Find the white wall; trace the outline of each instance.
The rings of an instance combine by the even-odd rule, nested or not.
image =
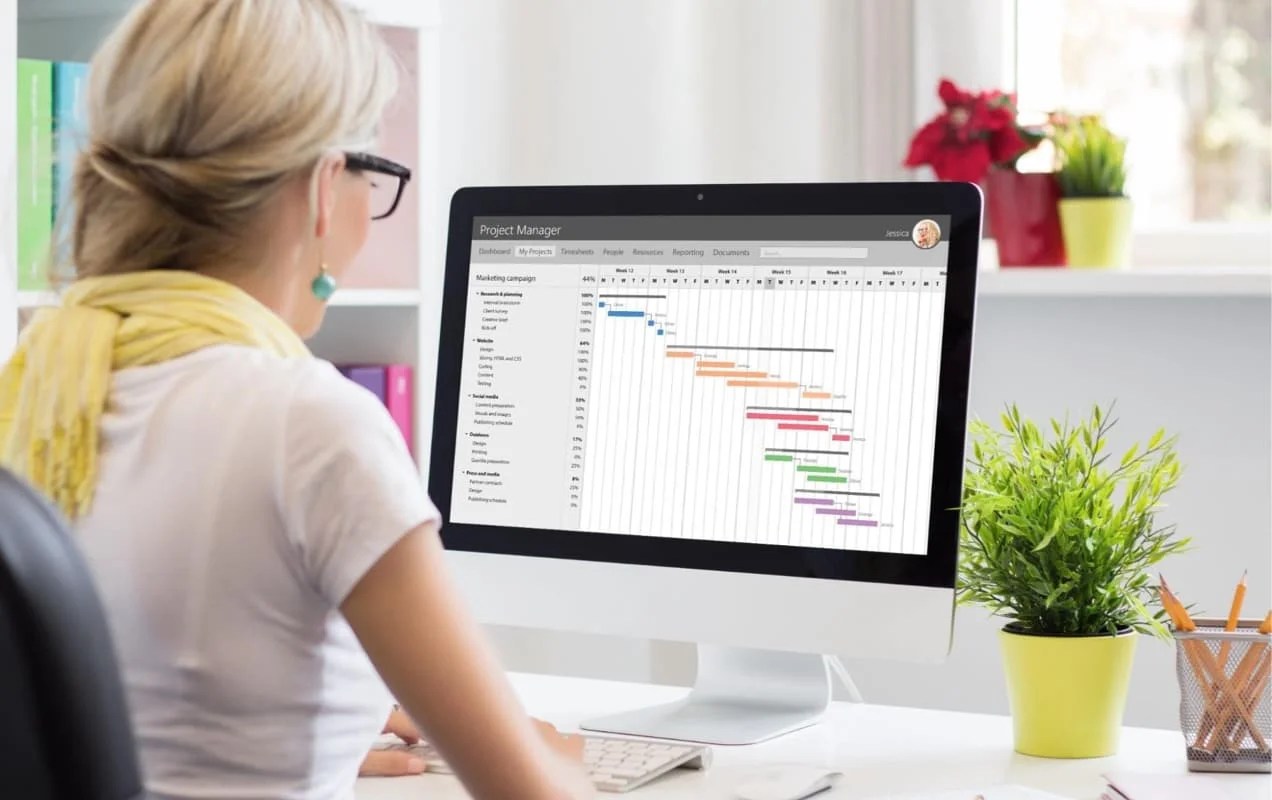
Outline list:
[[[856,174],[851,132],[858,128],[851,79],[856,53],[845,23],[854,5],[822,0],[792,3],[764,0],[706,2],[702,0],[626,0],[620,3],[562,0],[527,3],[511,0],[451,0],[443,9],[444,148],[450,167],[448,189],[471,183],[651,183],[813,178]]]
[[[912,41],[910,4],[827,0],[626,0],[618,4],[581,0],[447,0],[443,8],[443,183],[446,190],[476,184],[701,182],[775,179],[829,180],[895,177],[913,120],[931,114],[936,74],[989,86],[1010,56],[929,39],[923,30],[957,27],[959,20],[940,22],[940,1],[916,0],[920,24]],[[1267,608],[1272,590],[1272,515],[1269,511],[1272,321],[1267,300],[988,297],[980,304],[972,398],[973,413],[991,416],[1011,400],[1038,416],[1085,411],[1092,403],[1118,399],[1125,437],[1143,437],[1160,424],[1181,435],[1180,452],[1188,470],[1166,514],[1197,540],[1197,549],[1166,567],[1173,581],[1196,602],[1219,610],[1243,567],[1251,570],[1250,608]],[[993,623],[973,610],[959,612],[954,655],[942,668],[862,663],[851,665],[870,701],[990,711],[1006,710]],[[548,672],[684,682],[692,677],[692,656],[685,646],[504,629],[496,637],[510,667]],[[1176,713],[1170,648],[1147,640],[1141,644],[1128,721],[1170,727]],[[921,52],[913,70],[906,62],[911,45]],[[1001,20],[1002,2],[994,0],[987,14]]]

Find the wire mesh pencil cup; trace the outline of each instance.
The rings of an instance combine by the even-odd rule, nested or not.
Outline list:
[[[1196,619],[1196,632],[1175,631],[1177,672],[1181,693],[1180,716],[1190,770],[1213,772],[1272,772],[1272,673],[1272,635],[1257,633],[1258,620],[1243,620],[1234,632],[1223,631],[1224,621],[1217,619]]]

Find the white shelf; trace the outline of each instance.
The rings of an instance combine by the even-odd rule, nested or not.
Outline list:
[[[331,306],[342,308],[414,308],[419,306],[421,298],[421,291],[412,289],[344,289],[333,295]],[[51,291],[24,291],[17,294],[17,304],[20,309],[27,309],[55,305],[59,302],[58,293]]]
[[[1192,268],[1180,268],[1108,270],[1072,268],[1012,268],[982,269],[978,276],[978,294],[984,296],[1085,297],[1233,297],[1272,298],[1272,268]]]
[[[57,293],[50,291],[19,291],[17,294],[17,305],[19,309],[29,309],[47,306],[57,305],[60,301]]]

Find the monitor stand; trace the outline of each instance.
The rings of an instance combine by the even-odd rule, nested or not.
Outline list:
[[[584,730],[723,745],[740,745],[760,742],[818,723],[832,700],[832,684],[826,656],[706,645],[698,645],[698,678],[687,696],[675,702],[584,721]]]

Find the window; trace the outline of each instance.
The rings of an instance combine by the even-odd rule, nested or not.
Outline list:
[[[1128,138],[1128,193],[1135,201],[1137,228],[1173,229],[1193,223],[1267,223],[1272,217],[1272,0],[1019,0],[1016,4],[1016,75],[1018,100],[1023,111],[1042,112],[1055,109],[1101,114],[1111,129]]]

